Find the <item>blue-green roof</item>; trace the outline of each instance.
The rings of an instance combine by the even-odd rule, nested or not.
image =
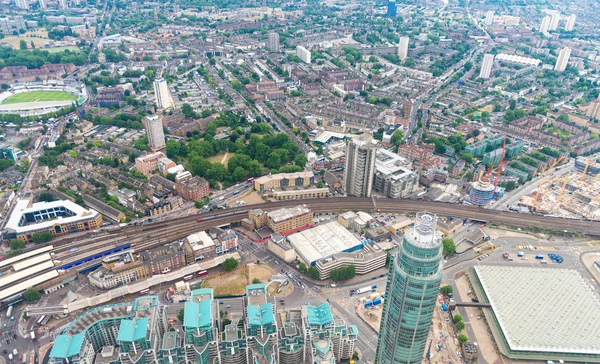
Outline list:
[[[67,335],[58,335],[52,348],[50,354],[50,358],[63,358],[61,359],[69,358],[78,354],[79,354],[83,341],[85,333],[80,333],[73,336]]]
[[[145,317],[140,319],[134,320],[122,320],[120,326],[117,341],[132,342],[138,341],[146,337],[146,333],[148,326],[148,318]]]
[[[211,326],[212,318],[212,301],[206,300],[198,302],[185,302],[184,327],[189,328],[208,328]]]
[[[273,309],[273,303],[266,303],[260,306],[256,305],[248,305],[248,321],[250,325],[263,326],[273,324],[274,320]]]
[[[249,292],[249,291],[256,290],[263,290],[265,294],[267,293],[267,289],[265,284],[252,284],[246,286],[246,293],[248,296]]]
[[[306,307],[308,315],[308,320],[310,325],[322,325],[327,324],[333,322],[333,318],[330,307],[328,303],[323,303],[322,305],[316,306],[307,305]]]
[[[192,290],[191,293],[191,297],[205,295],[210,295],[211,299],[210,297],[211,301],[213,298],[213,289],[211,288],[199,288],[201,289]]]

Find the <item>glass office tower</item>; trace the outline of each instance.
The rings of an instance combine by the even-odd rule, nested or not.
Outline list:
[[[386,292],[375,361],[378,364],[418,364],[422,361],[442,276],[443,251],[441,234],[436,230],[437,217],[431,213],[422,212],[417,214],[414,226],[406,231],[401,245],[396,253],[391,256]]]

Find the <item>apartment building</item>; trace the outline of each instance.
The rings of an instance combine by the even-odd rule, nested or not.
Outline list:
[[[158,163],[161,158],[166,158],[166,155],[162,152],[158,151],[158,152],[151,153],[144,156],[137,157],[135,160],[135,164],[136,170],[146,176],[148,176],[154,171],[158,169]]]
[[[175,189],[180,196],[185,199],[189,201],[198,201],[202,200],[206,196],[208,196],[210,192],[210,187],[208,181],[200,177],[196,176],[177,183],[176,182]]]

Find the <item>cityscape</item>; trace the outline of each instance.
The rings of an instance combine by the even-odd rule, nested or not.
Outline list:
[[[600,23],[595,16],[599,1],[345,0],[168,0],[164,1],[54,0],[2,0],[0,10],[0,364],[455,364],[600,363]]]

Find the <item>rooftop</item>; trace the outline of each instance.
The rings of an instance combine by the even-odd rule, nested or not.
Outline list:
[[[328,223],[290,235],[288,238],[291,244],[307,263],[311,263],[323,258],[327,257],[340,252],[352,250],[361,244],[360,240],[336,221]]]
[[[99,213],[92,209],[86,209],[68,200],[61,200],[49,202],[40,202],[31,204],[31,200],[18,200],[13,211],[6,224],[6,229],[19,233],[25,232],[34,229],[39,229],[52,227],[56,224],[64,224],[76,222],[86,218],[95,218]]]
[[[333,322],[333,316],[330,307],[328,303],[324,303],[318,306],[305,305],[307,311],[308,321],[310,325],[317,325],[321,326]]]
[[[312,211],[303,205],[299,206],[288,208],[284,208],[272,211],[267,213],[268,217],[275,223],[287,220],[292,218],[298,216],[309,213]]]
[[[197,250],[204,249],[208,247],[214,247],[214,242],[212,238],[204,231],[199,231],[201,232],[194,233],[187,236],[186,239],[193,251]]]
[[[475,271],[509,347],[513,351],[541,352],[600,355],[600,299],[576,270],[551,268],[504,266],[474,266]]]
[[[378,172],[387,175],[398,175],[397,178],[400,178],[400,175],[408,175],[414,172],[409,170],[410,162],[406,158],[402,157],[397,154],[387,150],[383,149],[378,149],[376,153],[375,166],[376,172]]]

